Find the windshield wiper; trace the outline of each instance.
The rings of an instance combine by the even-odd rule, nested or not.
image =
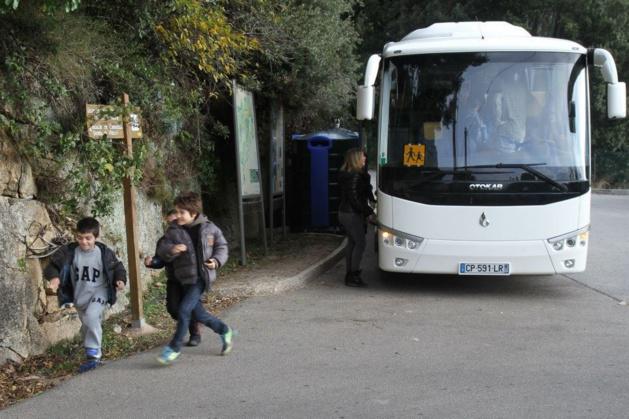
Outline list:
[[[518,168],[532,174],[542,180],[554,186],[562,191],[568,191],[566,185],[560,183],[551,178],[531,166],[539,166],[547,164],[545,163],[533,163],[529,164],[509,163],[499,163],[494,165],[484,165],[464,166],[464,169],[491,168]]]

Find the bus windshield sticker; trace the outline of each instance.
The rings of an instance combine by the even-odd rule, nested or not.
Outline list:
[[[425,144],[404,144],[404,166],[410,167],[413,166],[419,167],[423,167],[425,162]]]

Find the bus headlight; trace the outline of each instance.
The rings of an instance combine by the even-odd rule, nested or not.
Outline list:
[[[589,232],[587,231],[582,233],[578,235],[579,243],[581,246],[585,246],[589,237]]]
[[[391,241],[393,236],[389,233],[385,231],[382,234],[383,245],[384,244],[388,246],[391,245]]]
[[[417,250],[424,239],[422,237],[414,236],[406,234],[384,227],[380,226],[379,228],[381,232],[382,242],[385,246],[394,246],[398,248],[413,250]]]
[[[555,242],[552,244],[554,249],[558,251],[562,250],[564,246],[564,244],[563,240]]]
[[[584,246],[587,244],[587,240],[589,236],[589,226],[576,231],[559,236],[554,237],[547,240],[552,246],[555,251],[560,251],[566,248],[574,248],[577,244],[577,242],[580,246]]]

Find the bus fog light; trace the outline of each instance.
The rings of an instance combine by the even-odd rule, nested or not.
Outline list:
[[[405,247],[405,240],[403,238],[399,237],[396,236],[394,239],[395,245],[398,247]]]
[[[408,240],[407,245],[409,249],[413,250],[417,248],[418,244],[417,242],[410,240]]]
[[[395,264],[397,267],[401,267],[406,265],[408,261],[407,259],[401,258],[395,258]]]
[[[569,247],[574,247],[576,244],[576,238],[570,238],[566,240],[566,245]]]
[[[555,250],[559,251],[563,249],[564,245],[564,244],[563,240],[555,242],[553,245],[552,245]]]
[[[575,265],[575,259],[566,259],[568,260],[564,260],[564,264],[566,268],[573,268]]]

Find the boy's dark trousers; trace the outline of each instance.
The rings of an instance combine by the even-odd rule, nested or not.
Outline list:
[[[173,279],[168,279],[166,282],[166,309],[169,314],[174,320],[178,320],[178,315],[179,307],[184,295],[184,289],[182,284]],[[189,332],[191,336],[200,336],[200,329],[199,324],[193,314],[189,323]]]
[[[183,339],[188,331],[192,315],[195,317],[198,322],[202,323],[220,335],[227,333],[229,329],[226,324],[206,311],[200,300],[205,287],[205,280],[198,278],[196,284],[190,285],[182,285],[183,293],[183,297],[179,305],[177,325],[175,333],[169,345],[172,350],[176,352],[180,352]]]

